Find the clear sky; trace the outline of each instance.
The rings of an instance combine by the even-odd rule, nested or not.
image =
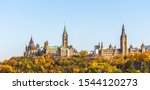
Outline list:
[[[49,45],[54,46],[56,45],[59,46],[62,44],[62,34],[65,23],[67,25],[67,29],[69,36],[69,44],[71,44],[78,50],[85,49],[89,51],[94,49],[94,45],[102,41],[104,42],[104,47],[107,48],[109,44],[116,45],[118,49],[120,46],[120,37],[122,24],[126,24],[125,25],[126,32],[128,36],[128,47],[131,43],[133,46],[140,47],[141,43],[145,43],[145,45],[150,45],[150,0],[0,0],[0,60],[8,59],[12,56],[19,56],[23,55],[23,51],[25,50],[25,47],[29,42],[31,34],[35,43],[39,43],[42,47],[45,41],[47,40],[49,41]]]

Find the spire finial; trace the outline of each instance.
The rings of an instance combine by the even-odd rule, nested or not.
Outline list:
[[[103,49],[103,42],[101,42],[101,49]]]
[[[30,44],[33,43],[34,43],[32,37],[32,36],[31,34]]]
[[[101,44],[100,46],[100,42],[98,44],[100,49]]]
[[[144,47],[144,43],[143,42],[141,46]]]
[[[66,24],[65,26],[64,24],[64,32],[62,33],[67,34]]]
[[[122,35],[125,35],[125,28],[123,23],[122,28]]]

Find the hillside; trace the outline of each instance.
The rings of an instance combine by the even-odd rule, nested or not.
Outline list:
[[[0,63],[0,72],[3,73],[150,73],[150,52],[146,52],[142,54],[138,53],[134,54],[136,55],[122,56],[117,56],[108,60],[102,57],[93,58],[85,53],[81,53],[78,55],[67,58],[63,57],[60,58],[60,57],[53,58],[48,55],[44,55],[39,57],[28,57],[30,56],[22,57],[13,57],[8,60],[4,60],[4,61]]]

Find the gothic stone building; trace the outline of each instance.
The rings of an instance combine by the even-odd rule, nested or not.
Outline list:
[[[128,49],[128,45],[127,40],[128,42],[127,36],[125,32],[125,29],[123,24],[122,26],[122,31],[120,39],[120,47],[118,50],[115,45],[114,48],[111,44],[109,47],[110,48],[105,49],[103,47],[103,41],[100,45],[100,42],[99,44],[95,46],[94,53],[94,54],[102,56],[106,58],[110,58],[118,55],[125,55],[134,54],[138,52],[142,53],[146,51],[147,50],[149,50],[145,48],[147,47],[148,48],[146,45],[145,47],[143,43],[140,48],[133,48],[133,47],[131,44],[129,48]]]
[[[64,27],[64,31],[62,37],[62,45],[60,46],[49,46],[49,44],[47,40],[44,44],[44,47],[42,48],[40,48],[39,44],[35,45],[33,41],[32,36],[28,46],[26,46],[26,49],[24,53],[24,56],[40,56],[44,54],[48,54],[53,57],[59,56],[64,57],[68,57],[76,54],[77,52],[73,47],[71,44],[69,47],[68,42],[68,35],[66,27],[66,24]]]
[[[28,46],[26,46],[24,54],[24,56],[29,56],[27,55],[35,56],[39,53],[37,53],[40,49],[40,48],[39,44],[37,44],[35,45],[33,41],[32,36],[31,38]]]

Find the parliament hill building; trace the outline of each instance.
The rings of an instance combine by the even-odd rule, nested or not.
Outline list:
[[[125,28],[123,23],[122,28],[122,32],[120,38],[120,46],[119,50],[118,47],[117,49],[115,45],[114,47],[111,45],[109,45],[109,48],[105,49],[103,47],[103,42],[102,42],[97,45],[95,45],[94,52],[95,55],[99,55],[105,57],[105,58],[109,58],[119,55],[125,55],[123,56],[128,55],[134,55],[136,53],[144,53],[146,51],[150,50],[150,46],[145,46],[143,43],[140,48],[134,47],[131,45],[130,46],[128,49],[128,43],[127,34],[125,32]]]
[[[26,47],[25,49],[24,56],[40,56],[44,54],[48,54],[52,57],[69,57],[75,55],[79,54],[78,53],[76,49],[71,45],[69,47],[68,42],[68,35],[66,27],[66,26],[65,24],[63,33],[62,38],[62,45],[60,46],[49,46],[49,45],[48,41],[45,42],[43,47],[39,47],[41,46],[38,44],[35,45],[34,40],[33,42],[32,36],[29,43]],[[150,46],[145,46],[143,43],[140,48],[135,47],[134,48],[131,44],[129,48],[128,47],[128,42],[127,33],[126,35],[124,24],[122,26],[122,30],[120,38],[120,48],[116,48],[116,46],[109,45],[109,48],[105,49],[104,50],[103,43],[104,42],[102,42],[97,45],[96,44],[94,50],[91,54],[95,56],[95,55],[102,56],[106,58],[110,58],[118,55],[124,55],[122,56],[129,55],[134,55],[136,53],[144,53],[144,52],[149,50],[150,52]]]
[[[73,47],[71,44],[69,47],[68,42],[68,35],[66,27],[66,26],[65,24],[63,33],[62,38],[62,45],[60,46],[49,46],[49,44],[47,40],[44,44],[44,47],[40,47],[40,45],[38,44],[35,45],[34,40],[33,42],[32,36],[29,43],[29,45],[27,45],[25,49],[24,56],[40,56],[44,54],[48,54],[52,57],[56,57],[59,56],[63,57],[67,57],[77,54],[77,51]]]

